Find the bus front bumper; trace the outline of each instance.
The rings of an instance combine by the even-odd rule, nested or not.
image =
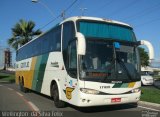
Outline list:
[[[139,93],[124,94],[120,95],[96,95],[90,94],[80,93],[79,102],[78,100],[76,105],[80,107],[94,106],[109,105],[122,104],[133,103],[137,103],[140,99],[141,92],[137,92]]]

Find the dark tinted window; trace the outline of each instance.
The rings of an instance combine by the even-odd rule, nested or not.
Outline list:
[[[69,41],[73,39],[74,39],[75,35],[75,31],[74,24],[73,22],[68,22],[64,24],[63,25],[63,49],[67,48],[68,44]]]
[[[36,56],[47,53],[47,52],[56,51],[60,51],[61,49],[61,26],[58,26],[54,28],[49,31],[35,40],[23,47],[17,51],[17,57],[16,59],[17,61],[31,57]]]
[[[68,49],[67,51],[68,47],[69,41],[73,40],[75,37],[75,32],[74,23],[72,22],[67,22],[63,24],[63,56],[65,67],[68,68]]]
[[[70,75],[74,78],[78,77],[77,76],[77,51],[76,47],[77,49],[76,44],[76,40],[74,40],[70,42],[69,45],[68,49],[69,57],[68,56],[69,60],[69,67],[68,71]]]

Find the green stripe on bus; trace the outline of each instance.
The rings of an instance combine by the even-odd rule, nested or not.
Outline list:
[[[41,90],[43,80],[46,66],[49,54],[49,53],[42,55],[41,63],[39,69],[40,72],[38,74],[38,81],[36,87],[36,91],[40,92]]]
[[[41,88],[43,80],[45,70],[48,58],[49,54],[48,52],[47,54],[41,55],[37,57],[37,61],[35,67],[34,78],[32,84],[32,89],[37,91],[40,92],[41,90]]]
[[[39,69],[42,57],[42,55],[38,56],[37,55],[37,60],[35,65],[35,69],[33,70],[35,70],[33,78],[32,87],[33,91],[34,90],[36,89],[36,85],[38,80],[38,73],[40,72]]]
[[[115,83],[115,85],[111,88],[120,88],[122,84],[123,83]]]
[[[128,87],[128,83],[123,83],[121,86],[121,88],[127,88]]]

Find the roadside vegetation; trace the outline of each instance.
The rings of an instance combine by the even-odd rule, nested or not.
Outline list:
[[[146,87],[141,87],[142,93],[141,97],[141,101],[152,102],[152,103],[156,103],[160,104],[160,89],[152,87],[148,86],[150,87],[144,86]]]
[[[15,82],[15,75],[13,74],[0,73],[0,81],[3,81],[6,82],[4,81],[9,82]]]
[[[144,67],[149,66],[149,56],[147,52],[146,52],[144,48],[140,47],[139,48],[139,52],[140,56],[141,66]]]
[[[37,36],[39,36],[42,32],[40,29],[36,30],[34,30],[35,26],[35,23],[32,21],[26,21],[22,19],[20,20],[19,20],[11,30],[12,30],[12,34],[10,38],[8,40],[8,44],[13,48],[16,50],[18,49],[18,46],[21,46],[30,41]]]

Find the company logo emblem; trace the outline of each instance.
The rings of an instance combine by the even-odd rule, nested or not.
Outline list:
[[[66,93],[66,98],[70,100],[71,98],[72,100],[72,93],[74,89],[75,88],[68,87],[67,86],[65,91],[64,89],[65,95]]]

